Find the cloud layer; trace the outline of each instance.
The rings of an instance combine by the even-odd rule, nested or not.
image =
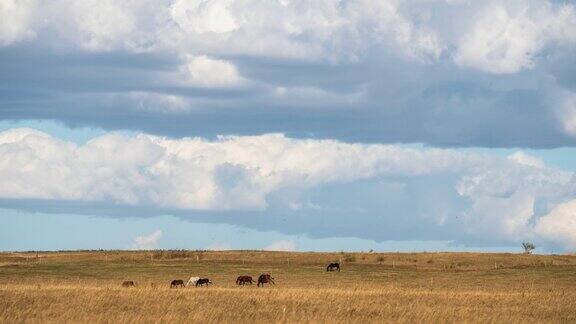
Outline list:
[[[219,134],[253,135],[278,132],[301,138],[329,138],[352,142],[419,142],[438,146],[533,147],[573,146],[576,142],[576,61],[576,7],[570,2],[532,0],[504,1],[420,1],[301,1],[217,0],[187,1],[69,1],[1,0],[0,9],[0,119],[57,119],[73,125],[88,125],[111,129],[131,129],[169,136],[215,136]]]
[[[315,236],[351,236],[380,240],[442,239],[477,244],[493,244],[530,239],[546,244],[574,247],[575,236],[571,234],[573,202],[576,196],[576,178],[574,173],[547,167],[539,160],[520,151],[506,158],[447,149],[415,148],[393,145],[349,144],[332,140],[310,140],[292,139],[280,134],[242,137],[226,136],[213,140],[198,138],[171,139],[143,134],[133,136],[111,133],[95,138],[80,146],[34,130],[21,128],[0,132],[0,197],[5,205],[12,200],[12,208],[27,209],[32,200],[64,205],[75,202],[108,206],[117,217],[130,208],[154,210],[156,214],[171,213],[185,218],[206,220]],[[82,212],[82,205],[78,205],[75,212]],[[90,213],[95,210],[91,207],[83,212]]]

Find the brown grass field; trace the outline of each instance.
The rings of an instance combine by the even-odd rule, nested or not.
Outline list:
[[[576,256],[462,253],[300,253],[245,251],[213,252],[175,251],[80,251],[72,252],[0,253],[0,322],[225,322],[499,322],[576,322]],[[259,288],[255,285],[235,286],[237,275],[247,274],[255,277],[264,272],[270,272],[276,281],[276,285]],[[191,276],[209,277],[215,284],[210,287],[169,289],[171,279],[187,279]],[[341,261],[343,271],[327,273],[324,266],[331,261]],[[121,288],[122,280],[135,280],[137,288]]]

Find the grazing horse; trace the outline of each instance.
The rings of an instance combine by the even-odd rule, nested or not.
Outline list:
[[[252,284],[253,282],[253,280],[251,276],[250,276],[244,275],[246,276],[239,276],[236,281],[236,284],[241,285],[248,284],[246,283]]]
[[[274,279],[270,274],[261,274],[258,279],[258,284],[256,285],[260,286],[260,285],[264,286],[264,283],[275,284]]]
[[[122,283],[122,287],[135,287],[135,285],[134,281],[125,281]]]
[[[202,278],[198,280],[195,285],[196,287],[204,285],[208,286],[208,284],[212,284],[212,282],[207,278]]]
[[[186,286],[195,285],[196,285],[196,282],[201,278],[199,277],[192,277],[187,281]]]
[[[339,263],[331,263],[327,266],[326,271],[333,271],[337,270],[340,271],[340,267]]]
[[[184,282],[185,281],[181,280],[177,279],[179,280],[172,280],[170,286],[170,288],[185,287]]]

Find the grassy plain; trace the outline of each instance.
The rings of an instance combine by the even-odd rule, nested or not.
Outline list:
[[[76,252],[0,253],[0,322],[232,322],[502,322],[576,322],[576,256],[558,255],[487,254],[469,253],[303,253],[242,251],[218,252],[169,251],[80,251]],[[254,277],[269,271],[276,280],[276,285],[264,287],[234,285],[237,275],[247,274]],[[215,284],[206,288],[169,289],[171,279],[186,279],[191,276],[209,277]],[[327,273],[324,266],[331,261],[341,261],[343,271]],[[121,288],[122,280],[135,280],[137,288]]]

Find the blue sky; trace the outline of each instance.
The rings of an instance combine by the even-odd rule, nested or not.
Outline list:
[[[144,248],[433,251],[440,250],[517,251],[522,241],[534,241],[541,252],[573,251],[576,247],[576,11],[573,1],[532,0],[432,1],[314,1],[161,0],[145,2],[115,1],[5,1],[0,6],[0,250],[103,248]]]

